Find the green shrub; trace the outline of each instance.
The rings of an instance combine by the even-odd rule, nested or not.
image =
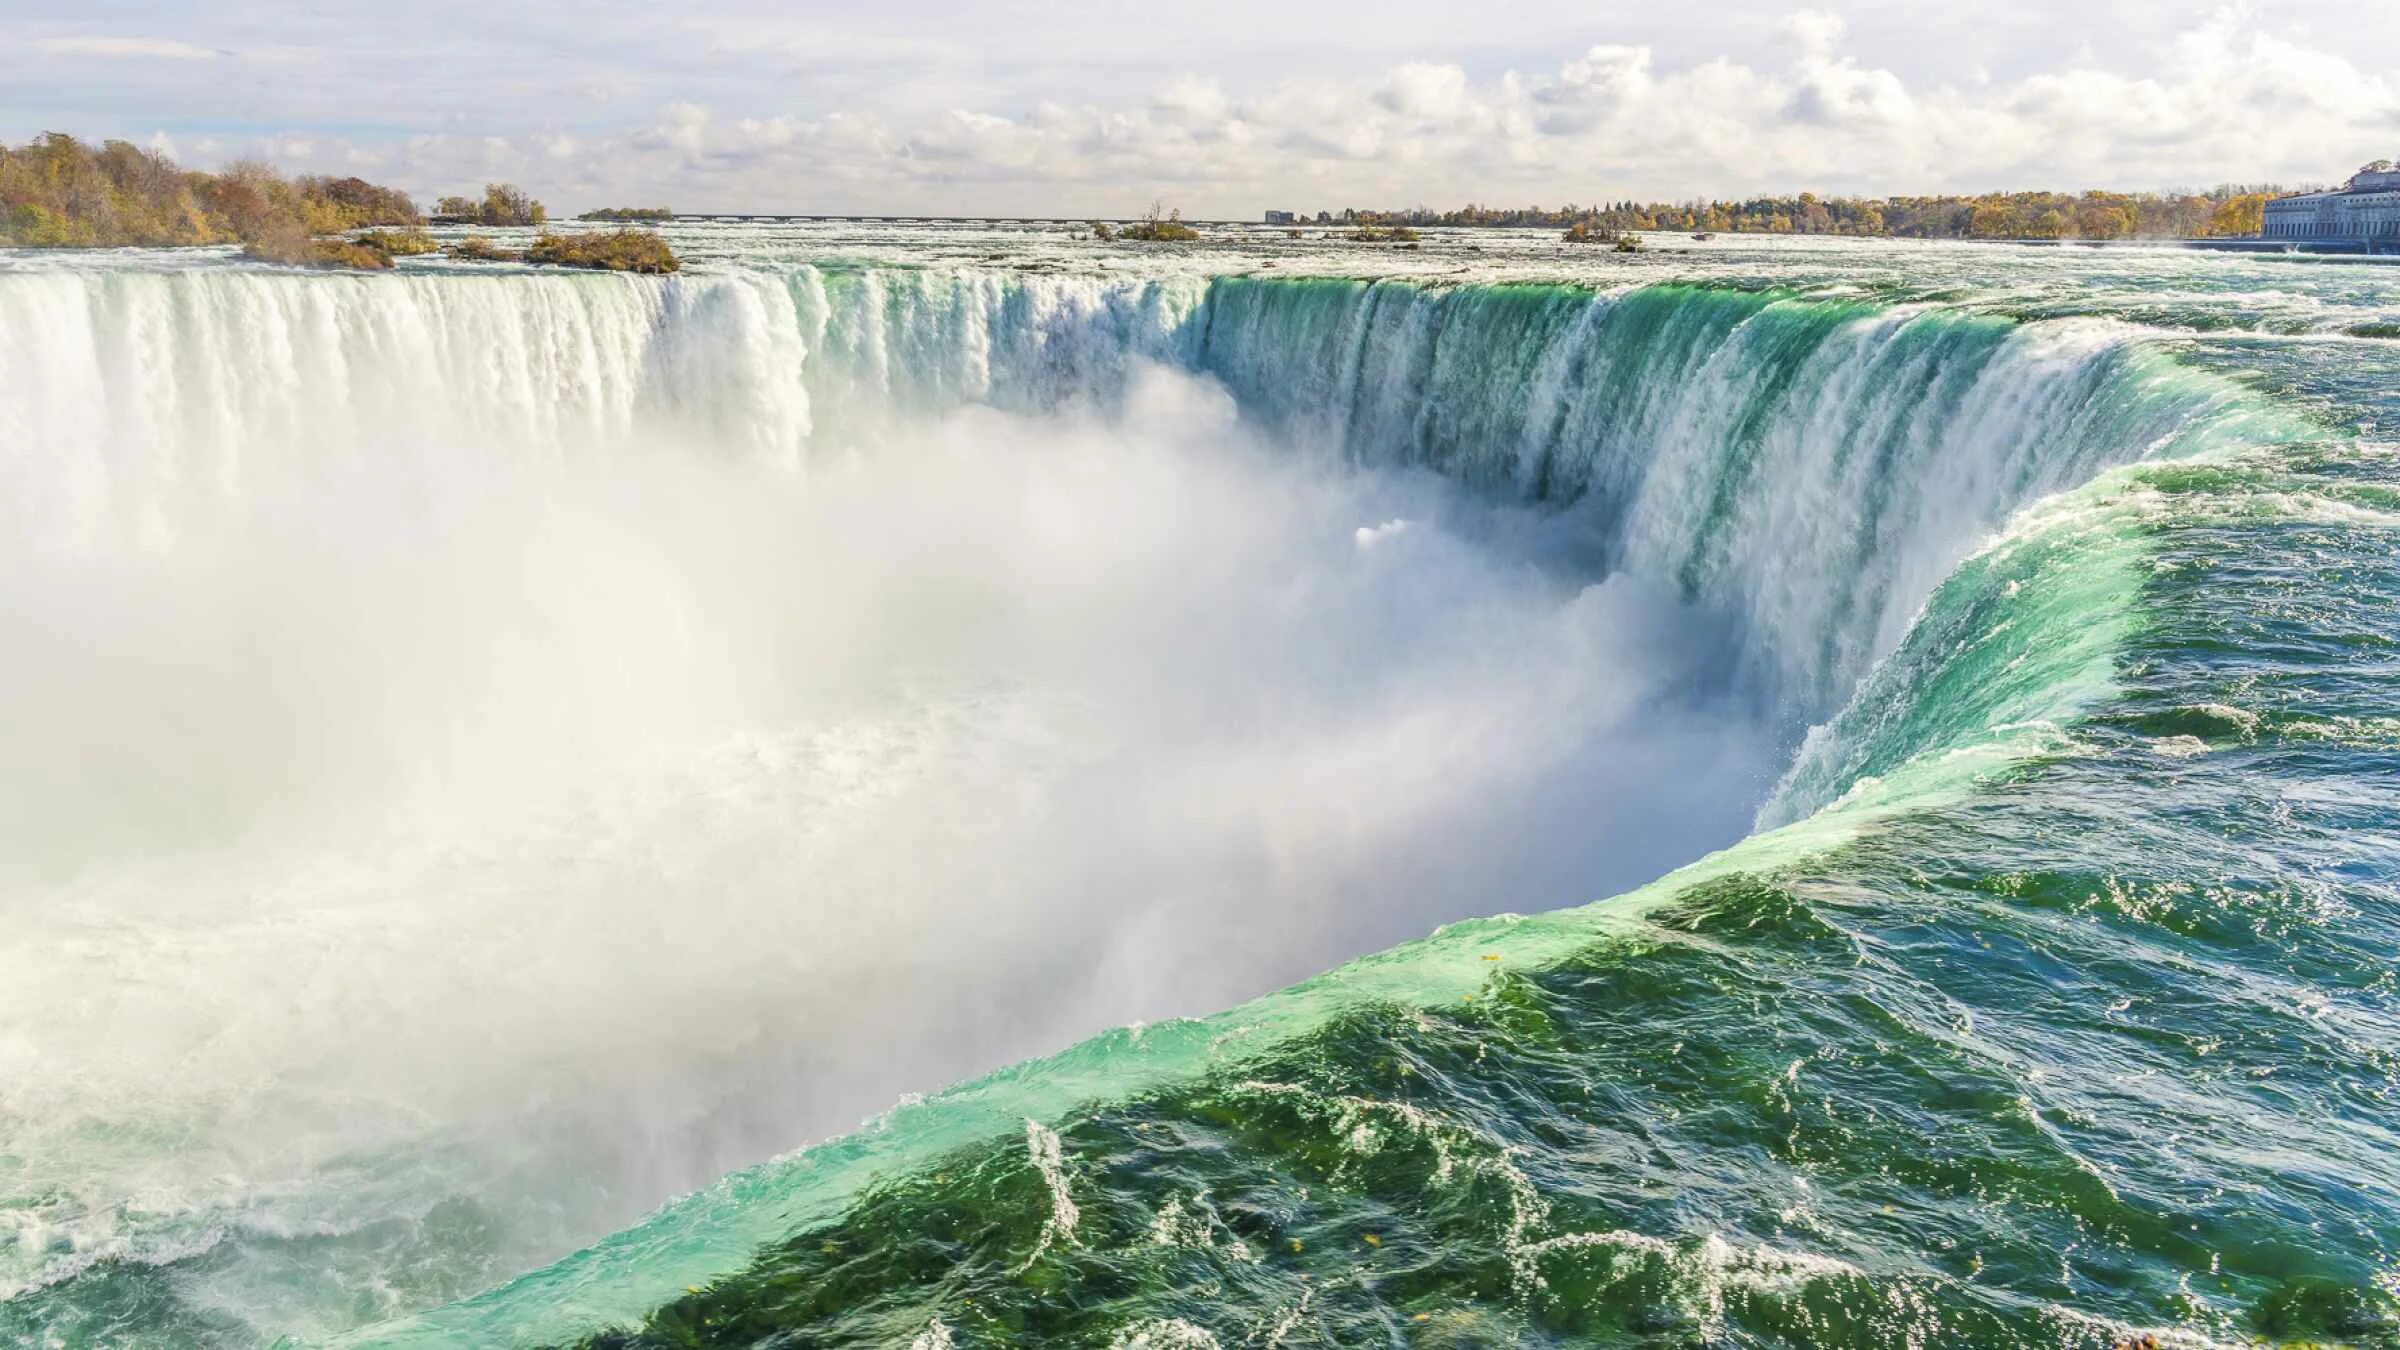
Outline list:
[[[512,183],[486,183],[481,200],[462,196],[444,196],[437,201],[433,214],[437,221],[476,224],[494,227],[542,226],[548,218],[545,206]]]
[[[443,251],[447,257],[463,261],[506,262],[521,261],[524,256],[523,252],[499,247],[487,238],[479,235],[470,235],[459,243],[450,246]]]
[[[1167,210],[1155,202],[1143,220],[1123,227],[1114,233],[1117,239],[1141,242],[1189,242],[1200,238],[1199,232],[1181,222],[1179,210]]]
[[[58,212],[37,203],[27,202],[18,205],[11,210],[8,221],[8,234],[11,241],[20,245],[36,247],[62,247],[91,242],[88,238],[78,237],[87,233],[76,228],[76,224]]]
[[[479,213],[480,223],[491,226],[540,226],[547,221],[546,207],[512,184],[488,183]]]
[[[525,250],[526,261],[550,265],[653,274],[671,273],[680,270],[680,263],[662,237],[651,231],[627,228],[612,231],[571,234],[544,233]]]
[[[372,247],[337,239],[312,241],[315,266],[364,270],[389,270],[394,266],[391,255]]]
[[[1567,242],[1606,245],[1621,253],[1643,252],[1644,244],[1638,236],[1630,232],[1620,232],[1603,227],[1596,228],[1592,222],[1580,220],[1563,232],[1562,239]]]
[[[354,176],[339,178],[313,176],[296,179],[293,186],[302,199],[314,205],[332,223],[319,230],[340,230],[371,226],[414,226],[420,218],[411,199],[403,192],[369,183]]]
[[[393,266],[391,256],[371,246],[342,239],[320,239],[312,237],[296,224],[287,222],[247,242],[243,251],[245,257],[284,265],[327,269],[388,270]]]
[[[411,227],[401,231],[369,230],[354,236],[354,242],[394,257],[423,255],[439,251],[441,246],[433,237],[421,228]]]

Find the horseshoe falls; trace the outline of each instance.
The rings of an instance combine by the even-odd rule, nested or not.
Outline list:
[[[292,273],[212,251],[0,253],[0,1300],[0,1342],[58,1346],[2059,1345],[2400,1342],[2400,457],[2400,293],[2382,266],[2183,252],[1731,238],[1592,258],[1535,233],[1437,231],[1406,252],[1223,229],[1193,248],[1110,247],[1056,227],[675,225],[687,272],[665,280],[409,260],[385,277]]]

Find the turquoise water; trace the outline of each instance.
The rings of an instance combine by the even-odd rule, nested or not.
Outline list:
[[[557,1183],[421,1163],[446,1145],[398,1131],[348,1174],[315,1225],[226,1220],[254,1198],[164,1215],[107,1188],[148,1172],[86,1162],[28,1115],[3,1114],[20,1251],[0,1327],[59,1344],[251,1344],[280,1333],[359,1344],[1831,1344],[2400,1343],[2396,826],[2400,465],[2387,441],[2400,347],[2353,335],[2396,304],[2383,269],[2206,256],[1816,245],[1558,264],[1538,241],[1460,235],[1407,259],[1277,250],[1132,264],[1059,239],[759,234],[687,284],[402,276],[394,289],[204,269],[0,276],[0,300],[76,314],[101,348],[227,303],[319,325],[343,372],[295,383],[261,366],[243,408],[135,407],[181,454],[245,441],[264,417],[328,426],[304,390],[349,381],[344,401],[567,447],[676,429],[803,482],[958,410],[1136,426],[1153,366],[1221,392],[1266,453],[1420,496],[1399,530],[1361,519],[1359,557],[1432,527],[1553,600],[1624,578],[1666,594],[1706,689],[1652,695],[1629,716],[1737,725],[1767,775],[1693,776],[1755,823],[1683,853],[1729,845],[1626,895],[1562,909],[1466,884],[1446,927],[1218,1014],[1121,1028],[888,1109],[861,1129],[739,1171],[602,1236],[603,1210],[517,1242],[514,1211]],[[1512,850],[1585,829],[1631,851],[1598,795],[1535,818]],[[424,389],[390,386],[363,354],[429,332]],[[143,1168],[206,1134],[141,1103]],[[46,443],[89,434],[92,407],[41,404]],[[909,967],[907,947],[862,950],[867,969]],[[1580,724],[1606,761],[1629,733]]]
[[[2383,810],[2397,746],[2365,688],[2390,662],[2370,614],[2400,578],[2385,564],[2349,571],[2367,611],[2294,599],[2329,551],[2355,556],[2374,523],[2334,504],[2388,502],[2388,484],[2347,456],[2257,468],[2157,473],[2140,626],[2116,651],[2125,687],[2076,718],[2058,745],[1814,856],[1675,888],[1638,928],[1525,964],[1493,962],[1471,992],[1434,1007],[1375,1001],[1201,1082],[1065,1113],[1053,1165],[1076,1212],[1072,1242],[1044,1232],[1059,1213],[1040,1145],[998,1139],[883,1178],[853,1206],[604,1344],[747,1344],[795,1327],[827,1340],[899,1341],[938,1321],[955,1340],[1247,1339],[1310,1342],[2110,1345],[2140,1328],[2168,1338],[2389,1341],[2392,1244],[2389,823]],[[2230,603],[2218,584],[2238,568],[2256,600]]]

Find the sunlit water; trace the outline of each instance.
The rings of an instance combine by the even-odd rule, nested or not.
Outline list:
[[[1062,228],[692,225],[671,232],[692,268],[672,281],[407,263],[396,277],[271,273],[214,253],[0,254],[0,1334],[59,1344],[567,1341],[613,1327],[640,1344],[1992,1343],[2390,1337],[2400,1179],[2393,1112],[2398,484],[2379,426],[2400,413],[2400,275],[2382,267],[2180,252],[1661,238],[1632,258],[1504,232],[1433,234],[1415,251],[1229,230],[1194,248],[1103,247]]]

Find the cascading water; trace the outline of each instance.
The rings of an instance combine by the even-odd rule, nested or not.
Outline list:
[[[2220,501],[2390,507],[2279,477],[2321,437],[2291,406],[2104,312],[2026,323],[1975,305],[1856,287],[1037,273],[747,257],[668,282],[438,268],[383,279],[279,275],[220,265],[0,269],[0,1329],[161,1345],[291,1334],[445,1343],[573,1334],[656,1310],[660,1338],[1089,1339],[1312,1325],[1338,1341],[1405,1312],[1459,1336],[1610,1334],[1641,1322],[1863,1343],[1910,1329],[2027,1344],[2085,1325],[2026,1253],[2079,1232],[2136,1273],[2086,1315],[2091,1336],[2165,1317],[2150,1290],[2195,1267],[2123,1197],[2018,1213],[2012,1195],[2079,1194],[2085,1097],[2030,1136],[1994,1123],[2040,1029],[1991,940],[1954,948],[1949,901],[1907,918],[1927,870],[1955,856],[1991,894],[2067,897],[2075,846],[2016,820],[2091,808],[2099,788],[2059,784],[2116,728],[2267,743],[2241,695],[2144,684],[2188,676],[2162,631],[2174,532]],[[1469,915],[1546,909],[1621,890],[1765,824],[1796,821],[1623,900],[1541,919],[1467,924],[1229,1013],[1111,1034],[737,1176],[594,1244],[602,1233],[730,1169],[1097,1027],[1219,1006]],[[1909,1170],[1851,1112],[1979,1139],[1962,1179]],[[2066,969],[2128,958],[1978,909],[1955,923]],[[2320,1297],[2239,1256],[2198,1314]],[[2205,880],[2159,868],[2145,847],[2087,865],[2103,897],[2150,864],[2153,914]],[[1672,1155],[1645,1181],[1561,1139],[1646,1129]],[[1448,1253],[1416,1294],[1321,1263],[1378,1259],[1377,1246]],[[2258,987],[2348,958],[2246,950],[2223,958]],[[1978,1195],[1996,1216],[1920,1232],[1886,1216]],[[1966,1235],[2004,1273],[1997,1303],[1940,1255]],[[903,1234],[947,1232],[975,1257],[938,1277]],[[2127,1068],[2047,1046],[2071,1092]],[[1757,1065],[1722,1018],[1762,1008],[1755,1041],[1800,1058]],[[1941,1030],[1921,978],[1999,1031]],[[1701,1180],[1707,1149],[1758,1157],[1719,1190]],[[1876,1076],[1881,1043],[1952,1088]],[[2140,1145],[2096,1163],[2152,1187]],[[1683,1221],[1634,1198],[1690,1187]]]
[[[1564,285],[1445,288],[1339,280],[1290,283],[1244,278],[1217,282],[1201,320],[1201,367],[1225,380],[1247,407],[1304,443],[1337,445],[1361,462],[1414,465],[1493,490],[1580,509],[1603,566],[1662,579],[1739,616],[1749,674],[1809,721],[1830,714],[1874,660],[1897,645],[1917,608],[1962,555],[2028,502],[2083,482],[2108,465],[2288,437],[2294,428],[2223,381],[2177,365],[2115,323],[2090,319],[2034,326],[1945,309],[1665,285],[1603,295]]]

